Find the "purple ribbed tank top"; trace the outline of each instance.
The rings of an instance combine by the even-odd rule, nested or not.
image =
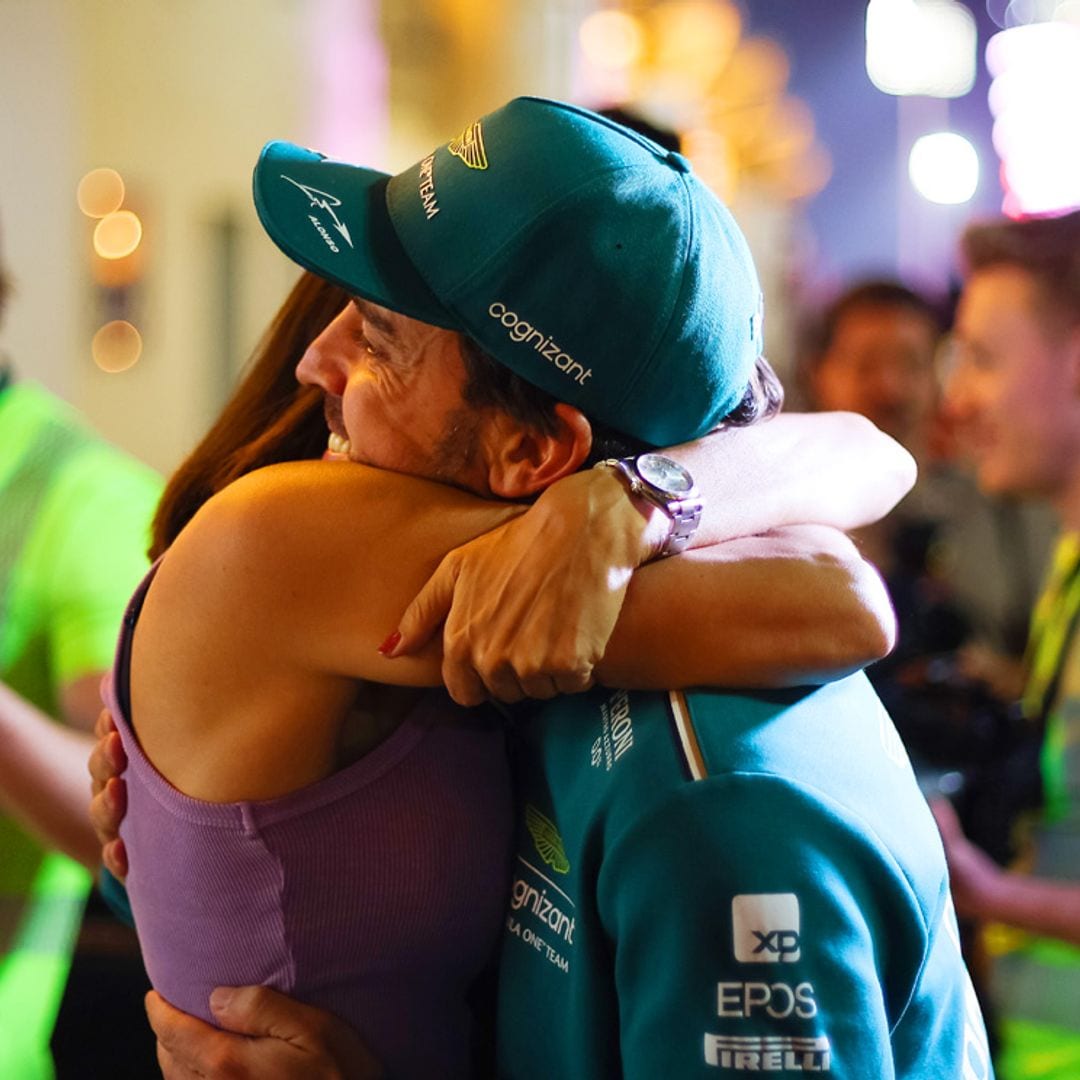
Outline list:
[[[208,994],[217,985],[264,984],[338,1015],[356,1029],[392,1077],[469,1076],[471,1017],[464,997],[469,985],[492,955],[505,912],[511,820],[509,775],[501,731],[458,708],[441,692],[431,692],[384,743],[350,766],[285,797],[262,802],[219,804],[190,799],[168,784],[143,754],[130,726],[128,675],[132,632],[154,569],[128,605],[107,698],[128,755],[128,810],[121,831],[132,867],[126,883],[147,970],[154,987],[175,1006],[211,1022]]]

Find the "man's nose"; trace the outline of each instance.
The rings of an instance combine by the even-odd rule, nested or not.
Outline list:
[[[314,339],[305,350],[296,368],[296,378],[302,384],[320,386],[326,393],[341,396],[346,379],[341,365],[335,362],[336,351],[333,346],[337,330],[335,320]]]

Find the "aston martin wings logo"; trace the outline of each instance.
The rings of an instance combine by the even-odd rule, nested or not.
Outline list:
[[[562,839],[554,823],[531,804],[526,804],[525,809],[526,824],[537,850],[541,857],[556,873],[566,874],[571,866],[566,856]]]
[[[468,127],[455,139],[448,144],[449,152],[460,159],[471,169],[486,170],[488,165],[480,121],[476,121]]]

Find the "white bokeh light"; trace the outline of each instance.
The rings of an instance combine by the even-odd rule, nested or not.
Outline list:
[[[977,152],[969,140],[954,132],[938,132],[920,137],[913,145],[909,158],[909,174],[912,184],[923,197],[934,203],[952,205],[965,203],[971,199],[978,185],[979,173],[979,161]]]
[[[1058,212],[1080,206],[1080,142],[1076,134],[1080,127],[1080,24],[1071,20],[1076,8],[1058,4],[1059,19],[1006,29],[991,38],[986,51],[987,63],[993,78],[988,101],[994,118],[993,143],[1003,163],[1002,174],[1006,189],[1004,208],[1007,214]]]
[[[873,84],[884,92],[896,95],[920,95],[949,98],[963,96],[974,86],[976,67],[976,24],[970,10],[954,0],[870,0],[866,13],[866,70]]]

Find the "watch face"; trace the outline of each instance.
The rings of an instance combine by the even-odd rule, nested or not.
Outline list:
[[[678,496],[686,494],[693,489],[693,481],[688,471],[675,461],[661,454],[648,453],[637,456],[636,465],[640,476],[647,482],[667,494]]]

